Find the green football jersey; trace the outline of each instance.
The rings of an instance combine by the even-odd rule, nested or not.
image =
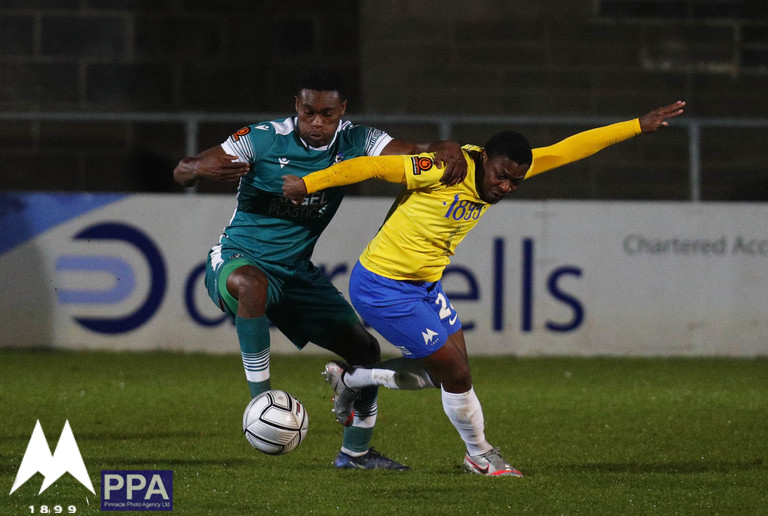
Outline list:
[[[283,175],[289,174],[301,177],[343,160],[361,156],[377,156],[392,139],[387,133],[371,127],[355,125],[341,120],[334,138],[327,146],[316,148],[308,146],[298,135],[295,117],[245,126],[230,137],[221,145],[225,151],[251,164],[250,170],[240,181],[237,198],[237,208],[219,243],[223,249],[238,249],[244,254],[258,260],[264,260],[290,267],[311,257],[316,241],[336,212],[344,194],[344,187],[332,188],[309,195],[301,205],[295,205],[282,195]]]

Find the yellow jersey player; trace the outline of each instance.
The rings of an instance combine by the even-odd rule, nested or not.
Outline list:
[[[509,131],[495,134],[484,147],[464,146],[463,151],[468,165],[466,179],[455,185],[441,184],[442,167],[437,165],[433,155],[363,157],[350,160],[300,178],[292,175],[284,176],[283,194],[295,202],[301,202],[305,196],[322,189],[349,184],[373,177],[406,185],[407,191],[396,203],[385,223],[363,252],[350,277],[350,299],[362,318],[403,353],[402,358],[368,367],[352,366],[339,362],[326,364],[326,377],[336,393],[335,411],[340,422],[351,411],[356,392],[370,384],[399,389],[413,389],[433,386],[441,388],[443,409],[466,445],[465,468],[472,473],[497,476],[521,476],[485,438],[482,408],[473,388],[461,323],[441,285],[442,274],[457,246],[491,206],[515,191],[524,179],[589,156],[606,147],[643,133],[653,132],[669,124],[666,120],[682,113],[685,102],[679,102],[654,110],[643,117],[579,133],[551,146],[533,149],[522,135]]]

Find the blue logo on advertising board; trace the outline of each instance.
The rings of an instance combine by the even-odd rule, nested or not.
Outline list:
[[[124,242],[132,245],[139,250],[147,262],[151,274],[150,289],[145,301],[134,312],[118,317],[75,317],[78,323],[95,332],[106,334],[115,334],[127,332],[137,328],[149,320],[160,306],[166,289],[167,277],[166,267],[160,251],[153,241],[141,231],[126,224],[117,222],[95,224],[85,229],[73,237],[78,240],[112,240]],[[105,273],[114,277],[114,287],[106,290],[58,290],[58,301],[63,304],[115,304],[127,299],[135,289],[136,285],[133,268],[125,259],[115,256],[81,255],[65,255],[59,257],[56,265],[57,271],[100,273]]]
[[[101,470],[101,511],[173,511],[173,470]]]

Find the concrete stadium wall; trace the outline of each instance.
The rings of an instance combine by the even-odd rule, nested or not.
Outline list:
[[[535,2],[496,0],[382,0],[308,2],[285,0],[280,2],[171,0],[153,3],[131,0],[8,0],[0,3],[0,112],[53,111],[145,111],[290,112],[295,74],[310,63],[324,62],[341,68],[351,85],[350,113],[447,113],[632,117],[682,97],[689,102],[689,117],[768,117],[768,18],[762,2],[746,0],[542,0]],[[180,190],[170,179],[170,171],[186,149],[180,124],[133,122],[128,123],[38,122],[10,119],[0,120],[0,190],[61,190],[170,192]],[[703,134],[704,200],[768,200],[766,174],[768,130],[737,130],[712,129]],[[639,187],[635,199],[684,200],[679,183],[688,171],[684,140],[674,138],[664,154],[637,152],[658,175]],[[594,163],[579,171],[606,188],[549,188],[546,193],[525,194],[540,198],[617,198]],[[214,145],[249,120],[233,115],[231,123],[209,123],[200,127],[198,149]],[[420,141],[438,138],[433,128],[394,125],[382,128],[401,138]],[[566,128],[526,129],[535,145],[548,144],[572,132]],[[494,128],[460,129],[456,139],[481,144]],[[631,166],[633,161],[614,154],[599,167]],[[202,185],[202,192],[231,191],[228,187]]]

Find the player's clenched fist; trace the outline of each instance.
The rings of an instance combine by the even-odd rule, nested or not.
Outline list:
[[[286,175],[282,176],[283,181],[284,181],[282,189],[284,196],[290,199],[295,204],[300,204],[304,199],[307,193],[306,186],[302,178],[292,175]]]

